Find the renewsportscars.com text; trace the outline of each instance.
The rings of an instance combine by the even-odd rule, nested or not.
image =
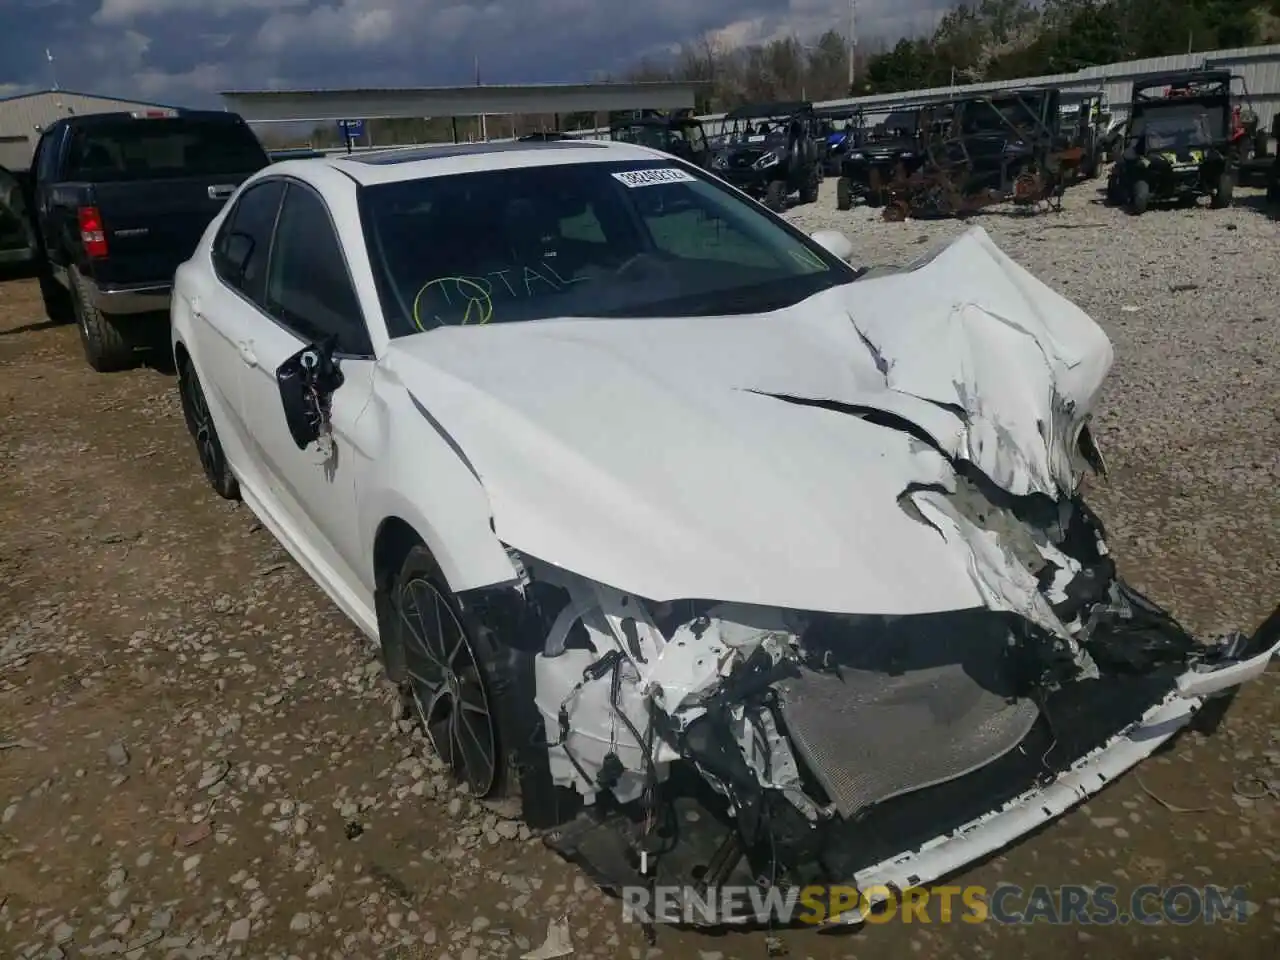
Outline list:
[[[742,923],[789,925],[852,921],[930,924],[967,923],[1093,925],[1136,924],[1207,924],[1246,921],[1249,912],[1246,888],[1140,885],[1126,892],[1113,885],[1039,885],[1029,888],[1005,883],[991,888],[977,885],[916,888],[900,891],[885,887],[815,886],[765,890],[758,887],[723,887],[701,891],[691,887],[658,886],[651,888],[635,886],[622,888],[623,922],[660,922],[712,925]]]

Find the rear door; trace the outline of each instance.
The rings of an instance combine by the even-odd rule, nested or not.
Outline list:
[[[92,182],[94,200],[104,223],[109,255],[100,265],[99,282],[119,284],[164,282],[171,279],[178,265],[191,256],[204,230],[239,184],[270,161],[248,125],[234,115],[143,115],[108,115],[77,125],[72,132],[62,178],[69,182]]]
[[[244,353],[265,302],[267,271],[272,237],[286,185],[282,179],[267,179],[251,185],[238,199],[221,224],[211,249],[212,270],[202,269],[192,273],[201,281],[182,291],[190,299],[173,307],[190,311],[196,343],[191,347],[205,392],[228,455],[237,472],[251,482],[264,480],[250,451],[249,426],[244,418],[242,398]]]

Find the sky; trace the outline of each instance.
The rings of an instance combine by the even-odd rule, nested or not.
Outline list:
[[[185,106],[220,106],[216,93],[222,90],[461,85],[473,83],[477,56],[483,83],[586,81],[622,73],[645,57],[657,57],[709,32],[734,45],[792,33],[808,41],[832,26],[844,31],[849,19],[849,0],[401,0],[0,0],[0,97],[50,87],[54,80],[64,89]],[[951,0],[858,0],[858,37],[888,40],[930,31]]]

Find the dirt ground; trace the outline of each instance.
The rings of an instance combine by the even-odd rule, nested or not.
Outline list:
[[[184,427],[172,374],[152,366],[113,376],[93,374],[82,358],[76,330],[45,323],[35,281],[0,281],[0,955],[6,957],[514,958],[541,942],[550,919],[567,913],[579,956],[645,957],[642,932],[520,825],[458,793],[406,722],[396,723],[373,651],[244,508],[218,500],[206,487]],[[1277,957],[1280,945],[1280,802],[1240,796],[1241,778],[1262,777],[1280,789],[1280,671],[1274,669],[1242,692],[1215,735],[1191,734],[1059,822],[953,881],[958,884],[1117,884],[1124,892],[1142,884],[1247,887],[1244,923],[1091,926],[883,923],[843,936],[791,930],[778,937],[660,930],[651,956],[682,958],[992,957],[1043,960],[1109,955],[1137,960]],[[1193,447],[1128,453],[1114,422],[1104,443],[1114,476],[1095,496],[1124,571],[1196,629],[1252,628],[1280,599],[1275,511],[1224,526],[1202,523],[1197,504],[1214,499],[1239,504],[1240,491],[1200,464],[1229,454],[1237,441],[1215,432]],[[1238,305],[1277,324],[1273,259],[1271,301]],[[1276,456],[1277,446],[1255,435],[1256,457]]]

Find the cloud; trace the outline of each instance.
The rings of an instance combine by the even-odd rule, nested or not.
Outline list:
[[[222,89],[456,85],[472,83],[476,57],[485,83],[576,81],[623,73],[646,55],[659,55],[706,34],[737,45],[789,34],[812,39],[828,28],[847,29],[848,0],[522,0],[3,0],[0,4],[0,90],[48,87],[55,76],[64,88],[188,105],[220,105],[217,94]],[[929,30],[952,0],[860,0],[858,31],[862,39],[887,39]],[[46,47],[55,55],[52,67],[44,57]]]

